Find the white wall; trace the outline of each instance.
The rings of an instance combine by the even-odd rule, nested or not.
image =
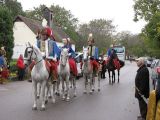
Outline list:
[[[35,44],[35,40],[36,36],[24,22],[15,22],[14,25],[13,29],[14,35],[13,33],[14,39],[14,45],[13,54],[12,58],[14,59],[18,58],[20,54],[24,54],[24,51],[26,47],[26,45],[29,41],[31,44]]]

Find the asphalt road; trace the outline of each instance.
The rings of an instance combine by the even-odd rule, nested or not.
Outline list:
[[[63,101],[59,97],[54,105],[50,100],[46,107],[46,111],[39,111],[41,110],[34,111],[32,110],[33,100],[33,91],[32,84],[26,81],[11,82],[4,85],[0,85],[0,120],[135,120],[139,114],[138,103],[134,96],[134,80],[136,73],[137,67],[135,63],[126,62],[126,65],[121,69],[120,82],[113,85],[109,85],[108,74],[106,73],[107,78],[101,80],[101,90],[99,93],[96,88],[96,90],[92,95],[88,94],[83,94],[83,78],[77,80],[77,91],[78,93],[76,98],[72,98],[69,102]]]

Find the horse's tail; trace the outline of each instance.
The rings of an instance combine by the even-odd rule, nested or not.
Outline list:
[[[119,60],[120,66],[120,68],[124,66],[125,64],[125,62],[121,60]]]

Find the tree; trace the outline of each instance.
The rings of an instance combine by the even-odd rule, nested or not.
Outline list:
[[[135,16],[134,17],[134,21],[138,21],[140,19],[144,19],[145,21],[149,21],[155,13],[160,12],[160,1],[158,0],[134,0],[135,4],[134,5]]]
[[[143,31],[143,32],[148,38],[150,42],[150,46],[154,47],[153,48],[157,47],[155,48],[160,48],[160,12],[159,12],[154,15],[153,16],[150,20],[148,24],[146,25],[144,30]]]
[[[89,32],[90,33],[92,33],[95,40],[95,44],[100,50],[100,52],[106,52],[106,50],[110,45],[112,42],[113,34],[115,31],[115,27],[116,26],[112,25],[112,21],[110,20],[100,19],[96,19],[91,21],[87,24],[84,24],[80,25],[79,29],[78,31],[80,35],[85,39],[81,40],[83,44],[80,45],[82,45],[81,47],[82,49],[83,45],[87,45],[87,40]]]
[[[11,12],[9,11],[7,7],[3,6],[0,6],[0,27],[1,25],[0,30],[0,47],[3,46],[5,46],[5,49],[7,53],[7,58],[10,62],[11,56],[12,58],[14,44],[13,37],[13,20],[11,16]]]
[[[43,17],[43,9],[47,7],[45,5],[41,5],[38,7],[34,7],[34,10],[26,11],[25,12],[25,16],[31,19],[38,20],[38,21],[42,21]]]
[[[10,15],[14,18],[18,15],[24,15],[24,13],[22,8],[21,3],[16,0],[5,0],[5,4],[6,6],[10,11],[12,14]]]

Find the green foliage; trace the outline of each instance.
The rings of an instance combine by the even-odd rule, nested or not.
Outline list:
[[[144,52],[150,56],[154,56],[159,57],[160,55],[160,24],[159,19],[160,21],[160,1],[158,0],[133,0],[135,1],[134,10],[135,12],[134,21],[138,21],[139,19],[143,19],[148,22],[148,23],[143,30],[141,36],[141,40],[142,38],[144,42],[144,46],[140,46],[140,47],[145,48]]]
[[[13,20],[11,16],[11,14],[7,7],[3,6],[0,6],[0,47],[3,46],[5,46],[5,49],[7,53],[7,58],[10,62],[11,56],[12,58],[14,44],[13,35]]]
[[[134,20],[134,21],[138,21],[139,19],[143,19],[147,21],[149,21],[155,13],[160,12],[160,6],[159,8],[160,4],[160,1],[158,0],[133,0],[135,1],[134,8],[135,13]]]
[[[156,13],[150,20],[149,23],[145,26],[144,33],[148,38],[150,41],[150,46],[154,48],[154,47],[159,48],[160,48],[160,12]]]
[[[106,52],[106,50],[110,45],[112,41],[113,34],[115,30],[115,26],[113,24],[112,26],[112,21],[110,20],[100,19],[96,19],[91,21],[87,24],[84,24],[80,25],[79,29],[78,31],[81,36],[82,36],[83,40],[81,40],[81,44],[78,45],[82,47],[81,48],[85,45],[87,45],[88,34],[91,33],[92,33],[95,41],[95,45],[100,49],[100,53],[102,52]]]
[[[47,6],[43,5],[38,6],[40,7],[34,7],[34,10],[29,11],[25,11],[25,16],[32,19],[42,21],[43,17],[43,9]]]
[[[24,15],[23,9],[22,8],[21,3],[16,0],[5,0],[5,4],[8,9],[10,10],[12,18],[13,17],[14,18],[18,15]]]
[[[17,61],[18,60],[11,60],[10,63],[10,69],[9,69],[11,73],[16,73],[17,71],[18,70],[16,65]]]

